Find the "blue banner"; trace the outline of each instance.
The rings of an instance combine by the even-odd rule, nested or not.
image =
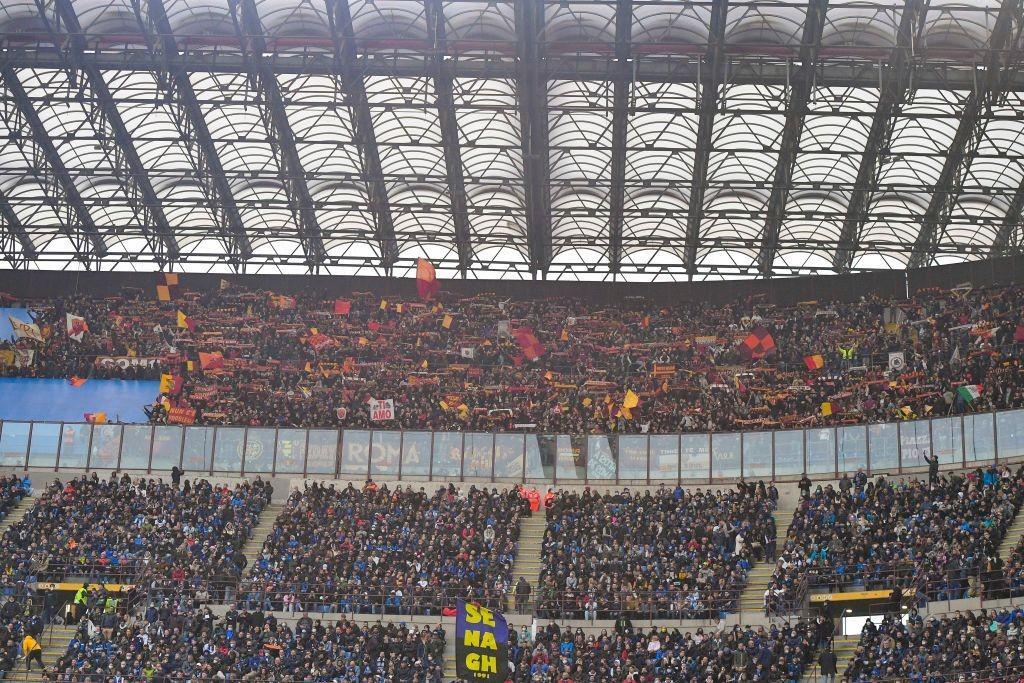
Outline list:
[[[490,683],[503,683],[508,677],[508,625],[501,613],[458,599],[456,617],[456,642],[457,676],[460,680]]]

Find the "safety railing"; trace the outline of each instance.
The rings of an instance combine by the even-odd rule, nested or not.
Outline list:
[[[24,469],[166,472],[177,465],[192,474],[301,476],[322,478],[492,481],[511,482],[640,484],[725,482],[742,479],[787,479],[807,474],[824,478],[863,470],[870,475],[927,470],[926,457],[936,456],[944,468],[960,468],[1024,458],[1024,409],[940,416],[929,419],[778,430],[712,433],[590,435],[538,434],[531,427],[514,433],[447,432],[380,430],[114,424],[9,421],[0,423],[0,466]]]

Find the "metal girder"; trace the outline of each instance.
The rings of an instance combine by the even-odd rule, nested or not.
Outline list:
[[[244,73],[251,69],[251,61],[238,53],[237,45],[230,50],[192,46],[177,57],[160,64],[149,49],[118,45],[117,51],[93,51],[77,57],[79,63],[94,65],[102,71],[158,71],[177,67],[190,73]],[[728,61],[729,84],[788,85],[798,67],[783,55],[744,53],[740,46],[730,46]],[[926,55],[919,62],[915,78],[918,89],[970,90],[985,70],[971,58],[930,58]],[[670,83],[694,83],[705,79],[706,64],[688,52],[681,56],[633,55],[635,82]],[[831,46],[829,54],[819,57],[819,79],[833,87],[877,88],[879,84],[878,63],[861,55],[838,55]],[[395,51],[384,54],[360,54],[355,57],[356,67],[363,76],[412,77],[431,76],[433,67],[432,55],[411,53],[397,45]],[[542,68],[546,79],[610,82],[614,77],[614,55],[574,55],[546,55]],[[342,76],[342,72],[330,57],[319,51],[264,52],[264,64],[275,74]],[[448,55],[455,77],[513,79],[522,71],[520,61],[509,55],[475,54],[470,58]],[[6,63],[17,68],[63,69],[62,55],[47,45],[29,44],[0,33],[0,45]],[[1009,78],[1007,88],[1017,92],[1024,91],[1023,71]],[[600,43],[602,53],[608,47]]]
[[[9,112],[6,120],[10,129],[19,131],[19,138],[14,142],[20,146],[24,144],[23,137],[30,137],[41,156],[35,155],[34,166],[37,171],[37,176],[47,189],[50,196],[56,199],[63,195],[62,205],[67,208],[62,217],[66,222],[62,231],[73,241],[78,259],[88,265],[93,257],[102,259],[107,253],[107,247],[59,153],[33,105],[14,68],[6,65],[0,72],[3,82],[16,104],[17,112]]]
[[[90,89],[95,96],[94,103],[114,138],[116,148],[107,150],[119,172],[118,177],[140,224],[143,228],[149,247],[159,263],[176,260],[179,255],[179,248],[172,228],[164,215],[160,202],[148,178],[147,170],[138,155],[131,135],[127,129],[106,83],[99,69],[88,63],[78,63],[77,57],[87,50],[86,40],[71,0],[54,0],[54,6],[59,22],[63,23],[69,35],[71,51],[65,54],[66,60],[65,71],[85,74]],[[45,3],[37,0],[40,16],[50,31],[55,45],[61,45],[62,35],[47,16]]]
[[[929,265],[936,253],[936,247],[946,233],[952,212],[958,202],[975,153],[980,145],[987,122],[986,114],[1006,98],[1008,81],[1018,70],[1021,54],[1020,38],[1024,23],[1024,3],[1020,0],[1003,0],[989,42],[989,56],[983,78],[968,96],[954,137],[927,210],[924,216],[908,262],[908,269]]]
[[[773,185],[768,204],[768,214],[763,233],[763,241],[759,256],[759,270],[762,275],[770,276],[778,247],[778,241],[788,202],[790,187],[810,98],[814,86],[818,57],[828,0],[808,0],[800,49],[800,66],[795,74],[786,111],[786,119],[782,135],[781,145],[773,177]]]
[[[38,255],[34,244],[4,193],[0,190],[0,251],[11,264],[36,260]],[[13,247],[15,242],[18,244],[20,253],[16,252]]]
[[[864,226],[868,219],[870,204],[877,193],[881,171],[889,157],[888,153],[896,123],[915,86],[914,75],[916,64],[914,47],[923,28],[927,10],[925,0],[905,0],[893,55],[882,76],[882,86],[878,105],[876,109],[847,210],[839,240],[840,246],[833,256],[833,267],[840,272],[846,272],[850,269]]]
[[[424,0],[427,24],[432,33],[435,53],[435,71],[433,79],[445,158],[445,164],[459,259],[460,272],[464,278],[472,262],[473,253],[468,215],[461,150],[453,96],[454,78],[445,58],[446,30],[442,0]]]
[[[233,22],[246,54],[253,61],[250,75],[253,79],[254,90],[261,95],[263,100],[261,110],[264,125],[271,134],[271,145],[276,148],[280,169],[279,177],[287,194],[292,214],[299,228],[299,238],[305,254],[308,267],[312,270],[323,264],[326,255],[314,203],[310,195],[303,168],[297,151],[294,134],[289,122],[276,76],[264,61],[263,54],[266,49],[263,27],[253,0],[231,0],[230,5]]]
[[[180,67],[178,46],[164,7],[164,0],[133,0],[137,20],[143,33],[151,40],[152,48],[170,64],[174,64],[161,79],[168,95],[176,100],[179,112],[185,115],[176,117],[176,123],[183,143],[191,148],[190,159],[211,211],[217,221],[218,228],[227,248],[229,259],[236,267],[252,254],[251,245],[214,143],[191,83],[188,72]],[[142,3],[146,3],[147,12],[156,36],[142,17]]]
[[[684,261],[688,275],[693,276],[697,271],[697,254],[708,167],[713,142],[712,138],[715,118],[718,108],[719,89],[725,80],[725,31],[729,0],[715,0],[711,10],[709,44],[707,52],[702,63],[703,72],[699,74],[699,83],[701,91],[697,139],[689,197]]]
[[[624,219],[626,154],[629,101],[632,84],[631,35],[633,14],[632,7],[632,0],[618,0],[616,15],[615,44],[616,61],[614,66],[612,138],[611,183],[609,233],[610,240],[609,251],[610,272],[615,273],[619,272],[622,258],[622,236]]]
[[[547,77],[542,68],[543,52],[538,37],[544,27],[544,13],[543,0],[515,0],[515,19],[519,59],[517,81],[524,173],[529,256],[532,272],[544,277],[551,263],[552,255],[550,211],[550,189],[547,182],[549,172],[547,104]]]
[[[334,47],[333,63],[335,76],[340,77],[340,85],[346,101],[353,113],[354,136],[360,150],[371,210],[374,216],[376,238],[380,251],[382,268],[389,274],[399,257],[398,248],[386,185],[383,178],[383,174],[373,121],[366,93],[362,68],[357,56],[355,38],[348,0],[327,0],[327,11]]]
[[[1022,224],[1022,213],[1024,213],[1024,180],[1022,180],[1011,200],[997,232],[991,248],[990,255],[994,257],[1010,255],[1020,251],[1020,237],[1018,230]]]

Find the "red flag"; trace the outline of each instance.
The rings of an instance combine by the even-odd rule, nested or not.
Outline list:
[[[739,344],[738,349],[741,355],[750,360],[757,360],[768,356],[776,351],[776,345],[770,332],[765,327],[759,327],[754,330]]]
[[[381,326],[379,322],[375,321],[370,321],[367,325],[368,331],[376,332],[380,330]]]
[[[428,300],[432,299],[439,290],[439,284],[434,266],[427,260],[421,258],[417,260],[417,269],[416,280],[418,293],[421,299]]]
[[[349,315],[351,310],[351,302],[347,300],[341,299],[336,299],[334,303],[334,315]]]
[[[224,359],[221,352],[216,352],[208,353],[200,352],[199,355],[200,368],[203,370],[213,370],[224,367]]]
[[[71,386],[77,388],[82,386],[87,380],[87,378],[80,378],[74,376],[70,378],[69,383]]]
[[[546,352],[545,348],[533,333],[531,329],[523,327],[516,330],[515,337],[525,357],[530,360],[535,360]]]

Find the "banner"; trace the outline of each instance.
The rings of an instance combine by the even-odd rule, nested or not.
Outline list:
[[[488,683],[503,683],[508,678],[508,626],[504,617],[499,613],[459,599],[456,605],[456,675],[461,680]]]
[[[168,410],[167,421],[168,424],[179,424],[190,425],[195,423],[196,417],[196,410],[192,408],[182,407],[173,407]]]
[[[903,352],[889,352],[888,365],[890,371],[902,371],[905,366],[905,357]]]
[[[385,421],[395,419],[394,404],[394,399],[371,399],[369,403],[371,420],[374,421]]]
[[[31,323],[26,323],[9,315],[8,319],[16,339],[29,338],[40,342],[44,341],[39,326]]]
[[[153,367],[158,363],[160,359],[155,357],[106,356],[97,356],[95,360],[95,365],[99,367],[111,367],[116,366],[122,369],[127,369],[130,367]]]
[[[476,351],[476,347],[464,347],[466,346],[460,348],[460,355],[462,358],[471,359],[475,358]]]
[[[33,365],[35,352],[34,350],[16,349],[15,354],[14,365],[19,368],[24,367],[29,367]]]
[[[0,350],[0,367],[13,366],[15,361],[15,351],[12,349],[7,349],[5,350]]]

